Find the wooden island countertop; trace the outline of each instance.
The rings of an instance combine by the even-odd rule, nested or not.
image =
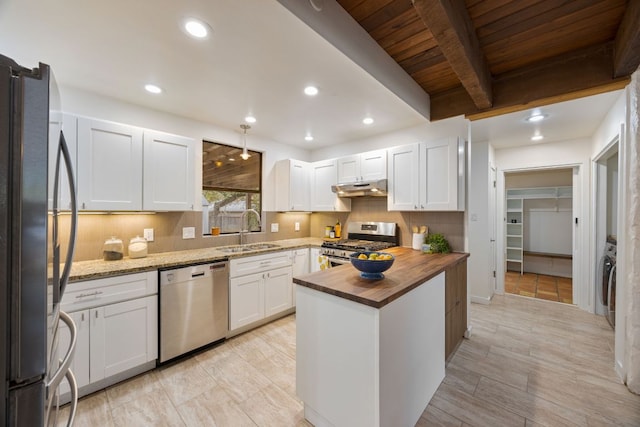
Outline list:
[[[430,254],[404,247],[394,247],[384,251],[392,254],[396,257],[394,263],[390,269],[384,272],[384,278],[379,280],[372,280],[361,278],[358,270],[350,264],[343,265],[326,270],[296,277],[293,280],[296,284],[343,298],[375,308],[381,308],[434,277],[449,267],[455,265],[469,257],[469,253]]]

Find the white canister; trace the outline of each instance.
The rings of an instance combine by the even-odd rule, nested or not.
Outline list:
[[[147,239],[137,236],[131,239],[128,248],[129,257],[133,259],[138,258],[142,258],[147,256],[148,250]]]
[[[423,233],[413,233],[412,246],[413,250],[422,250],[422,246],[425,241],[425,234]]]

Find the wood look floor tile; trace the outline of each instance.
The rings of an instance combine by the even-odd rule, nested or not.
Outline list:
[[[295,425],[304,418],[303,411],[303,405],[287,393],[283,391],[275,385],[271,385],[261,390],[243,402],[239,405],[258,426],[290,426]]]
[[[481,399],[507,409],[527,419],[543,425],[552,426],[584,426],[586,423],[586,416],[579,412],[559,405],[535,395],[484,377],[481,379],[474,395]]]
[[[495,405],[463,392],[446,384],[441,384],[430,403],[436,408],[470,425],[480,427],[484,426],[489,427],[502,426],[506,427],[513,426],[523,427],[525,424],[525,418],[514,413],[504,408]]]
[[[123,404],[147,394],[155,393],[162,389],[161,383],[155,371],[151,371],[127,380],[110,387],[105,390],[108,398],[111,409],[117,408]]]
[[[530,427],[571,425],[640,427],[640,397],[629,392],[614,372],[614,333],[605,319],[569,305],[512,295],[496,295],[489,305],[471,304],[468,315],[473,328],[471,338],[464,340],[446,368],[446,376],[416,426],[526,426]],[[77,426],[169,426],[283,426],[312,427],[303,417],[302,403],[295,395],[295,316],[291,315],[169,366],[160,368],[82,399],[78,404]],[[68,410],[66,406],[61,414],[59,426]]]
[[[111,413],[106,392],[101,391],[85,397],[79,400],[75,418],[75,426],[99,426],[114,427],[116,425]],[[58,427],[66,426],[69,413],[69,407],[68,405],[60,411],[58,418]]]
[[[212,377],[197,361],[195,358],[189,358],[174,364],[159,368],[157,371],[160,381],[164,389],[174,404],[179,404],[188,400],[212,388],[216,383]]]
[[[116,426],[160,426],[164,427],[177,426],[186,426],[164,390],[161,390],[155,393],[143,395],[117,407],[112,412],[113,417]]]
[[[219,386],[215,387],[194,398],[179,405],[177,409],[185,423],[189,427],[227,426],[250,427],[255,427],[256,425],[250,418],[233,400],[225,391],[223,387]]]
[[[415,427],[461,427],[463,422],[439,409],[430,404],[424,412],[421,417],[417,422]]]

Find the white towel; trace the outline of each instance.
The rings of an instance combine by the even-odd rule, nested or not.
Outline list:
[[[324,255],[319,255],[317,258],[316,262],[318,263],[320,270],[324,270],[330,268],[331,266],[330,262],[328,257]]]

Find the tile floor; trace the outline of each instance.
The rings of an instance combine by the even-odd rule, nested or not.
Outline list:
[[[473,332],[471,338],[463,342],[447,367],[445,379],[416,426],[592,426],[640,426],[640,396],[631,394],[617,379],[613,366],[613,332],[604,318],[586,313],[575,307],[511,295],[495,296],[490,306],[471,304],[470,315]],[[160,368],[81,399],[76,420],[78,426],[310,426],[303,418],[301,402],[295,397],[295,316],[291,315],[172,365]]]
[[[572,279],[547,275],[541,275],[533,273],[525,273],[521,275],[519,272],[507,271],[505,275],[505,292],[513,294],[569,304],[572,304]]]

